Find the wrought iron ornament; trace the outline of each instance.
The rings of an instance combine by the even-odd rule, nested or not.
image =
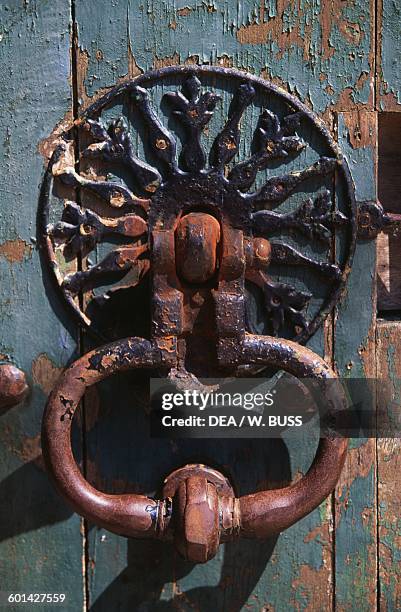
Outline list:
[[[244,277],[248,285],[258,287],[262,298],[267,332],[304,341],[315,331],[338,300],[350,268],[356,233],[356,213],[352,184],[346,162],[325,127],[310,111],[292,96],[268,82],[233,70],[208,67],[172,67],[145,75],[116,87],[85,111],[80,119],[60,139],[51,159],[45,181],[43,209],[43,229],[48,257],[66,300],[86,325],[94,327],[77,296],[91,292],[93,288],[116,282],[118,290],[140,284],[150,269],[154,278],[163,273],[155,248],[155,235],[172,229],[183,235],[186,216],[204,214],[203,224],[209,229],[217,220],[219,235],[215,237],[216,260],[203,283],[214,285],[221,274],[221,254],[232,230],[242,230],[245,240]],[[283,281],[269,273],[274,265],[295,267],[308,271],[329,288],[318,312],[307,315],[312,292]],[[212,77],[229,83],[233,92],[228,114],[208,152],[203,145],[204,134],[214,113],[221,109],[222,99],[209,85]],[[154,160],[152,165],[137,157],[133,128],[124,117],[102,118],[121,100],[138,114],[148,158]],[[299,171],[287,172],[284,165],[311,147],[299,133],[306,125],[312,137],[323,137],[327,152]],[[60,258],[82,260],[103,242],[110,239],[124,242],[111,250],[97,263],[67,274],[61,272]],[[178,89],[163,94],[162,105],[175,121],[182,140],[180,148],[171,128],[165,126],[151,100],[154,86],[170,84],[174,78]],[[66,203],[60,220],[49,223],[49,202],[53,184],[67,186],[72,194]],[[242,121],[247,107],[255,107],[260,115],[252,139],[252,150],[245,159],[240,137],[248,128]],[[341,231],[347,245],[341,264],[333,262],[334,229]],[[173,289],[183,292],[196,281],[177,265]],[[310,184],[317,190],[290,210],[290,196]],[[99,168],[122,167],[125,180],[99,178]],[[334,182],[342,184],[343,196],[342,213],[334,204]],[[255,188],[258,172],[272,169],[263,186]],[[272,97],[280,102],[282,110],[280,115],[268,107]],[[247,309],[246,324],[248,331],[259,332]],[[176,240],[171,255],[175,261],[181,242]],[[320,251],[319,259],[309,253],[314,244]],[[111,295],[113,288],[94,300],[100,302]],[[195,257],[183,249],[179,259]],[[256,107],[256,98],[263,101]],[[294,244],[300,238],[301,246]]]
[[[167,483],[160,500],[137,494],[115,496],[97,491],[82,477],[71,450],[71,425],[78,403],[88,387],[121,370],[156,368],[165,372],[178,386],[199,385],[199,378],[233,375],[247,368],[276,367],[300,378],[309,376],[321,380],[336,378],[335,372],[317,355],[287,337],[304,341],[315,331],[338,300],[351,266],[357,226],[353,187],[345,160],[322,123],[293,97],[269,83],[233,70],[193,66],[167,68],[119,85],[85,111],[57,143],[46,174],[42,194],[42,232],[49,263],[65,298],[84,323],[93,328],[85,305],[142,285],[150,275],[151,330],[118,341],[100,347],[80,358],[66,370],[50,396],[43,420],[44,459],[60,492],[75,510],[100,526],[131,537],[173,538],[180,553],[195,562],[204,562],[215,555],[220,542],[242,536],[262,538],[278,533],[310,512],[333,490],[344,463],[347,441],[334,437],[322,438],[310,471],[288,487],[236,497],[231,485],[222,488],[224,477],[203,466],[188,466],[171,477],[177,486]],[[312,278],[317,295],[324,280],[325,294],[311,315],[306,311],[316,297],[295,279],[293,284],[282,281],[280,270],[292,269]],[[260,335],[251,301],[252,285],[262,298],[266,331],[279,337]],[[252,125],[249,116],[257,115],[250,152],[244,153],[242,133]],[[326,398],[334,414],[346,408],[342,393]],[[51,201],[54,195],[66,200],[61,218],[54,217]],[[107,242],[113,246],[91,266],[86,258]],[[305,167],[289,172],[286,166],[305,153]],[[217,125],[226,95],[231,95],[227,116]],[[96,286],[114,285],[95,299],[90,293]],[[209,128],[216,136],[206,151],[203,145]],[[366,226],[373,218],[374,210],[364,210]],[[114,114],[119,103],[125,118]],[[76,261],[75,269],[66,270],[69,261]],[[135,137],[139,132],[143,138],[143,149]],[[136,310],[144,309],[146,303],[137,301]],[[220,98],[215,83],[222,83]],[[159,108],[160,87],[164,92]]]

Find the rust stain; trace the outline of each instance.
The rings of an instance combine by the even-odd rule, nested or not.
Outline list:
[[[279,78],[281,77],[273,76],[267,67],[265,67],[265,68],[261,70],[261,76],[262,78],[270,81],[274,84],[283,89],[287,91],[289,91],[288,83],[286,83],[283,79]]]
[[[278,58],[282,57],[285,51],[293,45],[303,49],[303,56],[305,60],[310,59],[311,47],[312,23],[305,23],[305,12],[300,0],[277,0],[277,15],[265,21],[265,2],[262,0],[260,5],[258,21],[241,27],[237,30],[237,38],[240,44],[262,44],[267,42],[268,37],[276,42],[280,50],[277,55]],[[361,44],[364,34],[360,24],[345,20],[342,15],[343,2],[337,0],[333,2],[326,2],[321,4],[321,13],[319,17],[321,33],[321,47],[319,55],[323,61],[333,57],[336,48],[330,43],[330,35],[334,28],[338,28],[344,38],[351,44],[357,46]],[[286,25],[285,14],[290,10],[295,22],[291,29]]]
[[[330,535],[329,531],[321,525],[318,525],[313,529],[305,536],[304,541],[306,543],[316,540],[323,544],[329,544],[330,540]]]
[[[77,90],[79,103],[83,112],[87,106],[88,106],[100,98],[111,89],[111,86],[101,88],[93,95],[88,95],[85,84],[88,75],[90,55],[88,51],[78,45],[76,46],[77,68],[76,72],[77,76]],[[128,53],[128,74],[120,79],[117,79],[116,84],[118,84],[136,76],[135,71],[140,69],[139,67],[135,68],[136,64],[134,57],[129,55],[129,50]],[[132,71],[132,76],[130,76],[130,71]]]
[[[138,65],[132,51],[130,39],[128,42],[128,76],[130,79],[138,76],[143,73],[143,71]]]
[[[375,148],[376,136],[376,122],[377,120],[376,113],[363,110],[358,110],[353,113],[344,113],[344,121],[348,131],[350,143],[353,149],[368,147]]]
[[[45,353],[41,353],[32,363],[32,376],[34,383],[40,386],[46,395],[50,393],[64,368],[57,367]]]
[[[27,243],[22,239],[18,238],[13,240],[8,240],[0,244],[0,257],[4,257],[9,263],[18,263],[22,262],[25,257],[29,257],[32,251],[32,246]]]
[[[11,453],[20,459],[24,463],[28,463],[33,462],[38,467],[43,470],[45,469],[41,449],[41,433],[31,437],[29,436],[19,437],[20,443],[19,449],[15,445],[15,431],[14,433],[8,425],[3,430],[2,442],[10,453]]]
[[[351,22],[346,20],[339,22],[339,29],[342,34],[347,41],[351,44],[358,46],[361,42],[365,33],[361,29],[360,24]]]
[[[384,79],[383,70],[383,3],[378,1],[376,15],[377,37],[377,45],[376,60],[377,64],[376,73],[376,96],[375,105],[378,110],[400,112],[401,106],[395,93],[391,91],[388,82]]]
[[[321,12],[319,16],[321,34],[320,39],[320,49],[313,48],[311,44],[312,25],[306,23],[305,12],[299,0],[295,2],[291,0],[277,0],[277,15],[266,20],[265,2],[261,1],[258,21],[239,28],[237,32],[237,38],[241,44],[263,44],[270,40],[275,42],[279,48],[277,59],[281,58],[293,45],[303,50],[303,57],[306,62],[313,59],[312,55],[317,54],[322,61],[329,59],[333,56],[336,50],[329,40],[333,30],[338,30],[347,42],[355,48],[351,53],[355,57],[357,47],[361,44],[366,33],[363,28],[363,24],[350,21],[344,18],[342,14],[344,3],[340,0],[325,3],[321,3]],[[357,79],[355,85],[344,88],[342,92],[336,92],[328,81],[329,75],[322,73],[318,76],[321,82],[326,81],[326,93],[331,96],[338,95],[337,100],[328,105],[325,114],[342,111],[363,108],[373,110],[374,106],[375,27],[373,18],[369,25],[370,46],[368,58],[369,71],[363,71]],[[370,84],[369,100],[365,103],[355,102],[355,92],[361,90],[368,80]],[[289,28],[287,20],[289,10],[294,24]],[[374,5],[372,0],[370,6],[372,16],[374,13]]]
[[[368,477],[372,469],[375,470],[376,456],[375,440],[373,439],[356,448],[349,449],[339,483],[337,485],[335,494],[337,507],[340,509],[339,516],[341,520],[341,510],[346,510],[349,504],[350,493],[353,482],[358,478],[364,479]]]
[[[245,26],[241,26],[237,32],[237,38],[240,44],[261,44],[266,43],[269,35],[275,41],[279,49],[277,56],[278,59],[282,57],[287,49],[294,45],[303,49],[304,59],[308,59],[310,54],[310,46],[312,30],[312,24],[306,24],[303,32],[301,32],[301,25],[303,21],[304,12],[300,5],[300,1],[297,2],[298,7],[297,22],[290,30],[285,28],[283,15],[285,10],[292,4],[291,0],[277,0],[277,15],[265,22],[265,2],[262,0],[259,11],[259,19],[257,24],[255,22]]]
[[[396,438],[378,439],[378,481],[379,545],[380,583],[387,588],[381,594],[381,606],[385,609],[386,600],[391,592],[391,597],[394,602],[401,601],[401,582],[394,579],[401,547],[399,510],[401,498],[400,488],[394,484],[398,482],[401,465],[401,440]],[[399,380],[401,376],[401,363],[397,357],[400,347],[400,331],[397,323],[383,323],[378,326],[378,341],[377,345],[378,357],[378,380],[386,381],[383,392],[378,397],[378,404],[379,413],[386,417],[389,407],[399,408],[400,400],[397,394]]]
[[[305,542],[317,539],[322,543],[322,561],[321,566],[317,569],[307,564],[300,565],[298,569],[298,575],[292,582],[292,589],[295,595],[293,602],[294,610],[300,610],[299,601],[299,595],[307,599],[307,603],[306,607],[302,607],[302,611],[313,612],[316,610],[316,602],[319,602],[319,609],[329,609],[332,598],[332,557],[331,542],[330,523],[327,521],[318,526],[305,538]]]
[[[178,65],[180,62],[180,57],[177,51],[172,56],[168,56],[163,58],[158,58],[157,55],[154,59],[153,66],[154,69],[159,69],[165,67],[174,65]]]
[[[60,139],[62,135],[72,124],[73,118],[72,110],[70,108],[66,113],[60,122],[56,126],[50,135],[40,141],[38,145],[38,152],[45,160],[49,160]]]
[[[183,17],[187,17],[191,12],[191,8],[188,6],[184,6],[186,7],[181,8],[176,11],[177,16]]]
[[[401,106],[395,93],[391,92],[381,93],[379,100],[379,110],[399,112],[401,111]],[[388,85],[385,83],[386,87]]]
[[[89,103],[89,97],[86,92],[85,81],[88,72],[89,64],[89,60],[90,56],[87,50],[83,49],[79,46],[77,46],[76,49],[77,83],[77,91],[79,100],[81,104],[85,105]]]
[[[355,87],[358,91],[361,91],[363,89],[364,85],[367,81],[368,80],[370,75],[367,71],[363,71],[358,78],[356,82]]]

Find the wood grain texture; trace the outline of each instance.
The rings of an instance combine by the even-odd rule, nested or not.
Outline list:
[[[379,570],[380,602],[381,610],[392,611],[399,610],[401,606],[401,583],[399,579],[399,571],[401,559],[401,544],[400,537],[401,523],[399,510],[401,499],[399,484],[401,465],[401,441],[397,436],[389,438],[381,438],[377,440],[378,463],[378,482],[379,544],[378,548]],[[384,415],[394,422],[400,421],[400,395],[401,371],[399,355],[401,350],[401,322],[386,322],[380,321],[377,327],[377,343],[378,371],[377,376],[379,387],[377,396],[379,413]]]
[[[352,441],[346,464],[335,492],[335,585],[335,610],[373,610],[376,606],[377,565],[376,560],[376,447],[374,439],[360,439]],[[375,378],[375,329],[376,295],[375,269],[376,249],[374,242],[359,242],[356,251],[352,270],[344,299],[337,312],[334,340],[334,356],[339,375],[348,378]],[[338,132],[339,142],[348,160],[355,184],[357,200],[376,198],[376,154],[377,131],[375,114],[368,111],[341,113],[338,118]],[[361,122],[366,122],[375,128],[371,137],[363,146],[352,144],[350,133],[357,131]],[[368,393],[363,400],[365,405],[372,401]]]
[[[202,3],[191,0],[180,5],[172,0],[153,1],[121,0],[97,3],[98,10],[94,13],[92,4],[86,0],[76,0],[76,13],[79,26],[79,48],[82,69],[80,79],[83,99],[120,80],[151,68],[187,62],[219,64],[241,68],[257,74],[263,74],[296,94],[320,114],[332,109],[344,110],[361,106],[373,109],[373,80],[375,37],[373,4],[367,0],[357,3],[345,3],[340,0],[329,2],[291,2],[287,0],[266,3],[253,0],[246,0],[240,3],[230,0],[215,3],[208,0]]]
[[[377,26],[378,32],[377,43],[377,73],[376,96],[376,108],[381,111],[386,111],[401,112],[401,96],[400,75],[399,68],[401,60],[401,38],[400,34],[401,6],[398,0],[380,0],[377,4]]]
[[[0,182],[1,188],[0,255],[1,292],[0,303],[0,351],[2,360],[14,362],[26,373],[32,391],[24,404],[12,408],[0,417],[0,580],[1,590],[8,593],[65,592],[70,610],[80,610],[83,604],[82,573],[82,546],[79,518],[71,513],[58,496],[44,471],[41,457],[40,436],[41,418],[50,380],[54,380],[54,371],[65,364],[75,352],[75,342],[66,326],[66,319],[55,305],[48,279],[43,273],[35,240],[38,199],[43,170],[43,141],[54,127],[71,109],[70,72],[69,2],[55,0],[54,2],[2,2],[0,8],[0,95],[1,101],[0,136]],[[42,364],[40,371],[35,367],[39,359]]]

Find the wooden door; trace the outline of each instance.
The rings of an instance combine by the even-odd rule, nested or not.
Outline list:
[[[378,2],[337,0],[319,2],[254,0],[197,1],[83,0],[11,0],[0,3],[1,104],[1,236],[0,240],[1,306],[0,359],[15,364],[27,375],[31,392],[24,402],[1,413],[0,496],[0,590],[6,593],[66,593],[65,610],[260,610],[395,610],[400,608],[399,447],[397,439],[360,439],[351,441],[347,462],[335,492],[311,514],[273,540],[261,542],[243,541],[222,546],[214,559],[202,566],[183,560],[168,543],[124,539],[88,523],[72,512],[59,498],[43,469],[40,436],[41,419],[46,399],[64,367],[93,344],[64,307],[42,262],[37,242],[37,210],[44,169],[53,146],[54,128],[68,123],[109,88],[150,70],[179,64],[233,67],[267,79],[293,94],[322,119],[348,159],[358,200],[376,200],[379,188],[386,209],[397,212],[392,176],[399,182],[399,150],[389,142],[398,137],[400,35],[400,0]],[[122,377],[90,391],[77,420],[76,445],[85,477],[100,489],[112,492],[154,491],[168,472],[190,460],[228,465],[237,475],[242,494],[266,482],[275,487],[307,469],[314,450],[295,437],[287,442],[234,440],[229,443],[150,440],[146,431],[147,383],[139,377]],[[321,330],[309,342],[309,346],[333,364],[342,377],[398,379],[400,349],[399,309],[391,266],[397,262],[396,238],[381,239],[381,319],[377,318],[375,241],[358,243],[345,297]],[[136,327],[147,324],[135,311],[136,302],[146,311],[146,296],[136,295],[133,303],[119,305],[121,322],[134,316]],[[376,172],[379,153],[379,168],[390,166],[384,186]],[[385,401],[399,402],[396,392]]]

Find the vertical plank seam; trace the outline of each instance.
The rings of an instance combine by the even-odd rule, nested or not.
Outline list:
[[[374,345],[375,347],[375,370],[374,393],[376,429],[375,448],[376,485],[375,490],[376,518],[376,610],[379,612],[381,608],[380,562],[380,523],[379,500],[379,480],[380,474],[379,455],[377,414],[378,408],[378,395],[377,390],[379,373],[377,359],[378,334],[377,327],[377,296],[375,291],[376,302],[375,307],[376,316],[375,323]],[[382,53],[379,46],[381,43],[380,34],[381,18],[378,16],[382,14],[382,0],[374,0],[375,20],[374,55],[373,59],[374,63],[374,107],[376,114],[376,150],[375,154],[376,160],[375,174],[376,192],[376,199],[378,196],[378,175],[377,171],[378,165],[378,152],[379,106],[380,86],[379,82],[380,76],[379,74],[380,68],[378,61],[378,55]],[[375,264],[375,282],[377,288],[377,258]]]
[[[380,86],[380,76],[379,72],[381,69],[381,60],[378,64],[378,55],[381,59],[381,51],[380,47],[381,43],[381,38],[380,33],[382,21],[383,0],[374,0],[375,20],[374,55],[373,59],[374,65],[374,108],[377,113],[379,110]]]
[[[78,118],[79,110],[78,77],[78,62],[77,58],[78,42],[78,27],[76,19],[75,0],[71,0],[71,71],[73,118],[74,122]],[[89,608],[89,579],[88,575],[89,561],[88,534],[88,521],[81,516],[82,552],[83,560],[82,565],[83,577],[83,612],[87,612]],[[80,438],[82,454],[82,466],[84,478],[86,476],[87,459],[86,438],[86,419],[85,400],[83,396],[81,403],[81,433]],[[78,351],[81,356],[83,353],[84,341],[82,328],[78,325]],[[77,132],[75,140],[75,151],[76,169],[79,173],[79,135]],[[82,270],[83,264],[82,257],[78,256],[77,261],[78,270]],[[81,292],[78,298],[80,303],[80,307],[83,308],[83,297]],[[80,193],[77,189],[77,202],[80,206]]]
[[[378,407],[378,395],[377,391],[378,381],[378,364],[376,358],[375,367],[375,381],[374,385],[375,393],[375,404],[376,438],[375,442],[376,466],[376,486],[375,490],[376,498],[376,586],[377,590],[376,609],[379,612],[381,608],[381,597],[380,574],[380,530],[379,495],[379,460],[378,437],[377,433],[378,431],[377,415]],[[379,340],[377,328],[377,323],[376,321],[375,334],[375,348]],[[376,356],[377,358],[377,351]]]
[[[336,490],[335,488],[331,495],[332,535],[332,610],[335,612],[336,606],[336,507],[335,500]],[[331,337],[332,349],[332,366],[335,370],[335,351],[336,337],[335,333],[336,323],[336,309],[334,309],[331,322],[332,338]],[[338,113],[333,113],[332,121],[334,138],[338,143]],[[336,230],[334,233],[334,258],[336,258]],[[334,178],[334,194],[336,194],[336,175]]]
[[[376,257],[374,274],[375,276],[375,289],[373,298],[374,304],[375,321],[374,334],[374,356],[375,360],[374,375],[375,375],[374,386],[375,428],[375,495],[376,517],[376,610],[379,612],[381,607],[380,566],[380,524],[379,501],[379,458],[377,417],[378,403],[378,395],[377,391],[378,381],[377,344],[378,344],[377,321],[377,259]],[[373,56],[374,72],[373,90],[374,94],[374,108],[376,115],[376,134],[375,167],[375,189],[376,200],[378,197],[378,154],[379,104],[380,89],[379,80],[379,74],[380,66],[378,62],[378,57],[381,52],[379,45],[381,44],[380,31],[381,18],[378,16],[382,14],[382,0],[374,0],[373,4],[374,10],[374,52]]]

